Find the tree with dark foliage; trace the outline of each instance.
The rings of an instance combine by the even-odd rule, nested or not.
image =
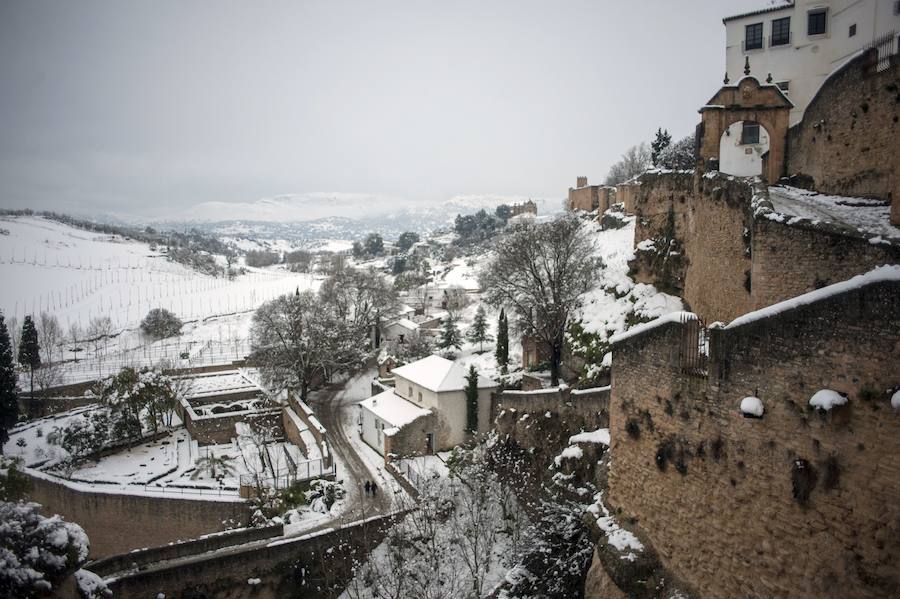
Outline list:
[[[501,308],[498,324],[497,342],[495,350],[495,355],[497,363],[505,374],[509,360],[509,348],[508,323],[505,310]]]
[[[9,440],[8,431],[15,425],[18,419],[17,378],[15,373],[10,339],[3,315],[0,313],[0,455],[4,444]]]
[[[651,163],[655,166],[660,166],[660,156],[671,144],[671,135],[665,130],[658,128],[655,138],[651,144]]]
[[[41,366],[40,347],[38,339],[38,333],[31,315],[26,315],[23,323],[21,341],[19,347],[18,361],[23,366],[29,368],[31,381],[30,383],[31,401],[34,402],[34,371]]]

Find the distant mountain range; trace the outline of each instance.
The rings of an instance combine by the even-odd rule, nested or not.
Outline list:
[[[451,227],[457,214],[472,214],[482,209],[492,212],[501,204],[515,204],[531,199],[537,204],[539,215],[562,211],[562,199],[491,195],[459,195],[441,203],[418,204],[390,197],[369,194],[315,193],[298,195],[288,195],[241,203],[209,202],[203,203],[163,221],[156,221],[153,225],[163,228],[191,227],[222,236],[268,239],[282,239],[313,247],[320,241],[339,239],[352,240],[361,239],[371,232],[377,232],[387,239],[396,239],[404,230],[425,234]]]

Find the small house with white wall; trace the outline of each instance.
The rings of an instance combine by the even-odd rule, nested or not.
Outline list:
[[[470,436],[469,428],[480,434],[489,431],[492,394],[497,390],[497,384],[481,375],[478,380],[477,423],[469,423],[466,396],[466,369],[463,365],[438,356],[430,356],[393,370],[395,387],[375,395],[360,403],[361,434],[364,441],[384,455],[391,453],[401,455],[430,453],[446,450],[465,442]]]

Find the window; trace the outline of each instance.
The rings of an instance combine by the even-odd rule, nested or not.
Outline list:
[[[755,24],[747,25],[745,29],[745,51],[762,48],[763,46],[763,23],[757,23]]]
[[[420,390],[418,393],[418,400],[421,404],[422,400],[422,393]]]
[[[853,24],[849,26],[848,38],[849,37],[853,37],[856,35],[857,29],[857,24]]]
[[[408,395],[411,399],[413,396],[413,390],[412,386],[408,386]]]
[[[808,36],[824,34],[827,32],[827,10],[824,9],[820,10],[812,11],[808,13]]]
[[[776,46],[789,44],[791,40],[790,31],[790,17],[785,17],[783,18],[773,20],[771,24],[771,37],[770,46]]]
[[[776,82],[777,87],[786,95],[789,94],[790,89],[789,85],[789,81],[783,81],[779,82]]]
[[[741,144],[747,145],[752,144],[759,144],[760,128],[758,123],[752,122],[744,121],[742,127]]]

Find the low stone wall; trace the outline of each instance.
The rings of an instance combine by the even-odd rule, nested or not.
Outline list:
[[[398,429],[392,434],[385,433],[384,440],[385,460],[392,456],[397,457],[404,457],[427,454],[426,432],[435,434],[434,442],[437,447],[442,429],[442,425],[436,413],[420,416],[420,417]]]
[[[176,542],[161,546],[145,549],[141,549],[91,562],[85,568],[102,577],[107,577],[113,574],[143,567],[150,564],[192,555],[197,555],[227,547],[236,546],[255,541],[280,537],[285,533],[283,523],[259,528],[245,528],[206,535],[197,539]]]
[[[32,485],[28,498],[41,504],[43,514],[59,514],[69,521],[76,522],[84,528],[91,542],[91,558],[99,558],[124,553],[135,549],[161,545],[179,540],[195,538],[208,533],[221,531],[228,526],[243,526],[249,521],[249,510],[244,502],[180,498],[177,494],[161,497],[85,490],[50,479],[44,475],[23,469]]]
[[[247,422],[252,427],[270,427],[277,430],[276,437],[284,437],[284,432],[282,425],[281,407],[264,411],[254,412],[240,412],[220,414],[213,416],[190,416],[184,420],[192,439],[197,441],[200,445],[223,444],[229,443],[236,435],[235,424],[239,422]]]
[[[393,520],[396,516],[384,516],[300,537],[276,540],[265,545],[257,543],[216,555],[198,556],[193,560],[148,569],[117,578],[108,585],[116,597],[155,597],[161,593],[168,597],[204,596],[251,597],[264,599],[289,596],[316,597],[335,597],[352,577],[352,569],[357,560],[362,560],[384,537]],[[257,584],[248,584],[249,580],[258,580]]]

